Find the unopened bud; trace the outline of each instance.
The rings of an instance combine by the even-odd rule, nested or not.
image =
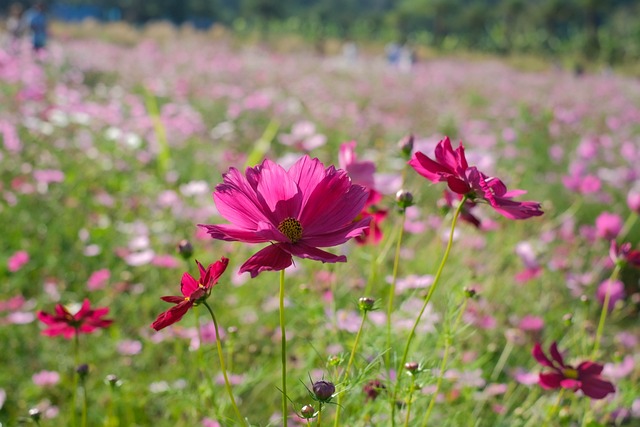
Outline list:
[[[41,416],[41,411],[37,408],[32,408],[28,410],[29,416],[33,421],[37,422],[40,420]]]
[[[411,157],[413,149],[414,143],[414,136],[413,134],[409,134],[401,139],[398,143],[398,147],[399,147],[404,157],[408,159]]]
[[[417,371],[419,367],[419,364],[416,362],[406,362],[404,366],[407,371],[411,373],[413,373]]]
[[[328,365],[331,366],[337,366],[341,364],[342,360],[339,356],[335,355],[331,355],[328,359]]]
[[[89,366],[86,364],[80,364],[76,369],[76,371],[80,378],[83,380],[85,379],[89,372]]]
[[[333,396],[335,392],[335,387],[333,383],[323,380],[315,382],[312,386],[313,392],[317,400],[321,402],[329,402]]]
[[[563,321],[566,326],[571,326],[573,323],[573,315],[570,313],[566,313],[562,318]]]
[[[315,408],[310,405],[306,405],[301,408],[301,409],[300,413],[303,419],[310,419],[315,417],[316,413],[315,412]]]
[[[364,312],[366,312],[370,311],[374,309],[375,300],[373,298],[365,297],[361,297],[358,301],[358,305],[360,310]]]
[[[467,298],[473,298],[477,296],[477,291],[473,288],[464,287],[464,291]]]
[[[396,194],[396,201],[399,208],[403,213],[408,207],[409,207],[413,205],[413,194],[406,190],[399,190]]]
[[[113,388],[115,387],[119,387],[121,384],[121,382],[117,376],[113,374],[110,374],[105,377],[105,382]]]
[[[188,260],[193,254],[193,246],[188,240],[184,239],[178,243],[177,247],[180,254],[185,260]]]

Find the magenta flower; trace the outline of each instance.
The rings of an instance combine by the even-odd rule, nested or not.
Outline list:
[[[610,257],[614,263],[623,265],[630,265],[636,268],[640,268],[640,251],[631,249],[631,243],[625,243],[618,246],[616,241],[612,240],[610,244]]]
[[[110,312],[108,307],[93,309],[91,308],[89,299],[85,299],[79,310],[73,314],[66,307],[61,304],[57,304],[55,308],[55,314],[51,314],[40,311],[37,314],[38,319],[49,327],[42,331],[42,334],[46,336],[53,336],[62,335],[66,339],[70,339],[80,333],[89,334],[100,328],[105,328],[112,324],[113,320],[103,318]]]
[[[420,152],[416,152],[413,157],[408,163],[420,174],[432,182],[447,182],[449,188],[455,193],[462,195],[466,195],[469,200],[476,201],[483,200],[492,206],[497,212],[510,219],[525,219],[543,214],[539,202],[528,201],[520,202],[512,199],[527,192],[520,190],[507,191],[505,184],[497,178],[488,176],[479,171],[473,166],[468,166],[462,142],[454,152],[449,138],[446,137],[435,146],[435,161]]]
[[[150,327],[158,331],[177,322],[194,306],[205,300],[210,295],[212,287],[217,284],[218,280],[227,268],[229,260],[223,256],[219,261],[209,265],[207,270],[196,260],[200,274],[199,280],[197,280],[188,273],[184,273],[181,282],[181,290],[182,296],[166,296],[160,298],[163,300],[177,305],[160,314]]]
[[[11,272],[15,272],[21,269],[30,259],[29,255],[26,251],[20,250],[22,251],[18,251],[10,257],[7,263],[8,269]]]
[[[596,219],[595,223],[596,231],[596,236],[608,240],[615,239],[622,229],[623,225],[623,221],[621,217],[614,213],[606,212],[602,212]]]
[[[353,184],[345,171],[336,169],[332,166],[327,168],[318,160],[305,155],[292,166],[288,171],[268,159],[255,168],[247,168],[246,177],[233,167],[223,177],[223,183],[217,185],[213,195],[216,206],[221,215],[233,224],[201,225],[214,239],[252,243],[272,243],[249,258],[240,268],[240,273],[249,272],[253,278],[263,271],[280,271],[293,264],[293,256],[331,263],[346,262],[346,256],[332,254],[317,248],[340,245],[351,238],[359,236],[367,228],[370,218],[354,221],[367,202],[368,192],[364,187]]]
[[[546,389],[553,389],[562,388],[572,390],[580,390],[587,396],[594,399],[601,399],[610,393],[615,393],[615,388],[611,382],[602,379],[600,375],[603,369],[603,365],[588,361],[580,363],[577,368],[565,364],[562,356],[558,350],[556,341],[550,345],[550,352],[552,360],[545,355],[539,343],[536,343],[533,349],[532,354],[540,364],[553,370],[553,372],[544,373],[540,373],[538,382],[540,386]]]

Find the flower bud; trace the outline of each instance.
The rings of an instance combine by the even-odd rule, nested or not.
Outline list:
[[[566,313],[562,318],[563,322],[565,325],[566,326],[571,326],[573,323],[573,315],[570,313]]]
[[[403,212],[409,207],[413,205],[413,194],[406,190],[399,190],[396,194],[396,201],[399,208],[401,212]]]
[[[475,298],[477,295],[477,291],[473,288],[465,287],[464,290],[465,294],[467,298]]]
[[[185,260],[188,260],[193,254],[193,246],[188,240],[184,239],[178,243],[177,247],[180,254]]]
[[[312,387],[313,393],[318,401],[323,402],[329,402],[333,396],[335,392],[335,387],[333,383],[323,380],[321,380],[314,383]]]
[[[372,311],[374,308],[375,301],[373,298],[365,297],[360,297],[358,301],[358,305],[360,310],[364,312]]]
[[[367,399],[374,400],[378,397],[380,393],[386,389],[384,385],[380,380],[376,379],[370,381],[363,386],[363,392],[367,395]]]
[[[398,147],[399,147],[404,157],[408,159],[411,157],[414,145],[414,139],[415,139],[413,134],[409,134],[401,139],[398,143]]]
[[[34,422],[38,423],[41,417],[41,411],[37,408],[32,408],[28,410],[29,416]]]
[[[121,382],[117,376],[113,374],[110,374],[105,377],[105,382],[113,388],[118,387],[121,385]]]
[[[306,405],[301,408],[301,409],[300,413],[303,419],[310,419],[315,417],[316,413],[315,412],[315,408],[310,405]]]
[[[406,370],[410,373],[415,373],[419,368],[419,364],[416,362],[406,362],[404,366]]]
[[[86,364],[80,364],[76,369],[76,371],[80,378],[83,380],[85,379],[89,372],[89,366]]]
[[[330,355],[328,359],[328,365],[331,366],[337,366],[341,364],[342,362],[342,358],[336,355]]]

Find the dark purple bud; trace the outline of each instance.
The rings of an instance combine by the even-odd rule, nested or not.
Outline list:
[[[330,401],[333,396],[335,392],[335,387],[333,383],[323,380],[321,380],[314,383],[312,387],[313,388],[313,392],[318,401],[322,402],[326,402]]]
[[[188,240],[184,239],[178,243],[177,247],[180,254],[185,260],[188,260],[193,254],[193,246]]]

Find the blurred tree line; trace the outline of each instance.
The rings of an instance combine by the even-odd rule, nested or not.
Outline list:
[[[51,7],[57,4],[93,6],[105,10],[116,10],[123,19],[138,24],[158,19],[166,19],[180,25],[186,21],[217,22],[240,31],[295,32],[315,41],[330,37],[357,40],[370,40],[420,43],[446,50],[463,48],[505,54],[514,52],[558,55],[569,54],[613,64],[621,62],[637,61],[640,57],[640,1],[636,0],[67,0],[49,2]],[[0,0],[0,8],[5,11],[12,0]]]

